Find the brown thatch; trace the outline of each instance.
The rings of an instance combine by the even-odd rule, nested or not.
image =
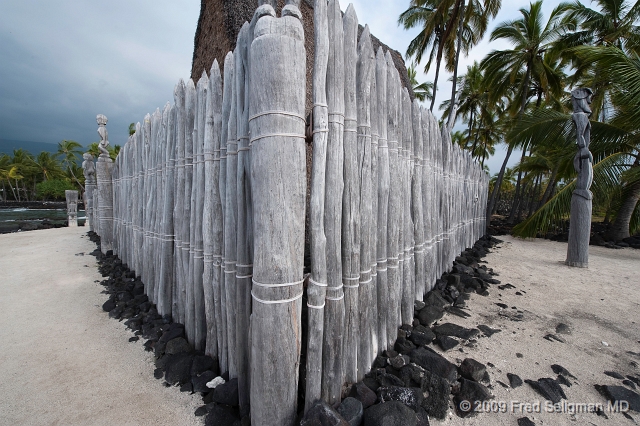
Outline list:
[[[257,0],[201,0],[201,10],[195,35],[191,77],[196,83],[202,73],[203,69],[208,71],[215,58],[222,68],[226,54],[235,48],[238,33],[244,22],[250,22],[257,5]],[[303,22],[305,33],[305,44],[307,55],[307,113],[311,108],[311,81],[314,55],[313,0],[302,0],[300,7],[303,17]],[[412,99],[414,95],[409,82],[406,67],[401,53],[388,47],[372,34],[373,47],[376,51],[381,45],[385,52],[390,51],[400,75],[403,86],[407,88]],[[283,6],[285,0],[278,0],[279,8]],[[360,26],[358,38],[364,28]]]

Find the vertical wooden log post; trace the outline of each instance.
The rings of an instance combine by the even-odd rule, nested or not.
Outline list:
[[[237,135],[237,92],[235,82],[236,69],[234,65],[232,78],[224,83],[231,85],[231,106],[228,124],[226,157],[226,198],[224,208],[225,217],[224,222],[224,245],[225,249],[224,272],[226,299],[228,349],[229,357],[228,362],[230,378],[237,378],[237,339],[236,330],[237,308],[236,296],[237,292],[236,281],[237,231],[237,150],[238,146]],[[238,53],[236,48],[234,59]]]
[[[342,237],[341,241],[342,251],[342,280],[344,291],[345,319],[343,382],[357,383],[357,366],[359,331],[359,306],[358,302],[359,292],[360,270],[360,187],[357,151],[357,104],[356,100],[357,48],[358,21],[353,4],[349,4],[343,18],[345,87],[344,98],[345,108],[343,146],[344,158],[344,188],[342,200]]]
[[[192,209],[191,197],[193,180],[193,133],[195,117],[196,89],[193,80],[189,79],[186,84],[185,99],[185,172],[184,198],[183,223],[184,221],[182,250],[183,262],[183,267],[185,290],[185,333],[189,342],[193,345],[195,336],[195,303],[193,289],[193,285],[190,279],[193,265],[191,261],[191,227],[194,226],[191,213]]]
[[[376,78],[378,114],[377,118],[379,134],[378,145],[378,159],[377,164],[378,186],[377,238],[377,282],[378,326],[378,351],[387,350],[389,343],[387,329],[387,320],[389,308],[388,255],[387,247],[388,233],[388,218],[390,183],[389,150],[387,137],[388,119],[387,76],[387,63],[381,46],[376,55]]]
[[[423,172],[424,168],[423,153],[423,142],[421,112],[418,100],[413,100],[411,115],[412,119],[413,141],[414,172],[412,178],[411,196],[412,210],[412,214],[414,221],[414,245],[415,267],[415,291],[414,298],[421,301],[425,293],[426,286],[425,267],[425,254],[424,213],[422,200],[423,186]]]
[[[301,342],[301,301],[303,290],[303,263],[306,183],[305,144],[305,104],[306,58],[304,47],[304,35],[300,12],[296,4],[288,1],[282,12],[282,18],[276,18],[272,6],[264,5],[258,9],[253,41],[250,48],[250,113],[252,196],[254,217],[254,245],[253,310],[251,320],[251,417],[264,426],[291,426],[295,423],[299,361]]]
[[[344,185],[344,154],[343,147],[344,125],[344,32],[339,1],[330,0],[328,7],[329,37],[329,65],[327,71],[327,89],[329,126],[327,153],[326,188],[325,199],[325,233],[327,240],[327,279],[328,283],[325,310],[323,360],[322,399],[329,404],[334,404],[340,401],[343,376],[344,304],[344,295],[342,277],[341,241],[342,200]]]
[[[197,85],[197,103],[194,142],[194,175],[192,188],[193,214],[195,220],[192,224],[193,232],[192,248],[193,254],[193,274],[191,278],[194,287],[195,323],[195,349],[200,350],[205,350],[207,330],[203,283],[204,258],[203,249],[203,241],[204,189],[205,182],[204,169],[204,142],[206,122],[206,102],[208,94],[209,79],[204,69]]]
[[[220,270],[221,276],[221,305],[222,327],[221,354],[220,363],[221,371],[229,371],[229,338],[228,334],[229,328],[227,322],[228,317],[227,312],[228,304],[224,270],[226,258],[225,248],[226,228],[226,219],[225,215],[226,209],[227,176],[227,156],[228,126],[231,111],[231,107],[233,92],[233,80],[234,60],[232,52],[228,52],[225,58],[224,69],[223,101],[222,114],[220,152],[220,176],[219,180],[221,204],[222,215],[222,219],[221,223],[222,227],[221,258]]]
[[[236,267],[236,326],[235,330],[237,359],[236,364],[239,383],[239,399],[241,416],[249,415],[250,390],[249,371],[249,330],[251,310],[251,280],[253,273],[253,238],[251,202],[251,182],[249,132],[249,103],[250,98],[249,83],[249,69],[248,52],[251,35],[250,26],[246,21],[240,31],[236,45],[235,66],[235,87],[237,131],[237,171],[236,175],[237,195],[237,222]]]
[[[401,219],[401,200],[400,196],[401,188],[398,152],[399,84],[399,78],[389,51],[385,55],[387,78],[387,115],[388,125],[387,132],[389,159],[389,167],[390,185],[387,220],[388,291],[389,309],[384,311],[387,317],[386,331],[387,335],[387,349],[391,349],[396,339],[399,317],[401,290],[401,282],[399,274],[399,264],[398,260],[399,246],[399,235]]]
[[[375,51],[373,51],[373,57],[371,65],[371,131],[371,196],[372,200],[371,205],[371,225],[369,230],[369,234],[371,238],[370,253],[371,269],[371,303],[368,315],[369,320],[368,327],[371,338],[371,356],[368,363],[369,367],[377,355],[379,350],[378,305],[378,266],[377,262],[378,256],[378,245],[377,240],[378,232],[378,202],[379,198],[378,191],[378,149],[380,133],[379,126],[378,97],[378,92],[376,78],[376,64]]]
[[[372,192],[371,149],[371,94],[372,76],[374,72],[375,60],[374,53],[371,41],[369,27],[365,25],[358,46],[357,77],[357,118],[358,122],[357,135],[357,171],[360,187],[360,196],[359,200],[360,220],[359,228],[360,238],[360,274],[358,295],[360,307],[358,311],[359,330],[358,337],[357,376],[355,381],[360,381],[371,368],[372,352],[372,335],[369,328],[375,328],[375,320],[371,314],[375,299],[375,287],[372,281],[372,255],[372,206],[373,196]]]
[[[161,241],[162,253],[160,269],[158,296],[158,312],[162,315],[172,315],[173,288],[174,282],[174,219],[175,189],[174,185],[175,175],[175,157],[176,145],[175,124],[177,108],[174,106],[170,108],[168,116],[166,145],[165,156],[166,160],[164,193],[162,211],[162,236]]]
[[[183,324],[185,323],[185,317],[186,289],[183,256],[183,245],[185,224],[184,217],[184,209],[185,201],[184,197],[185,177],[185,116],[186,86],[181,78],[174,91],[174,101],[176,108],[176,152],[177,150],[175,193],[174,218],[179,218],[175,224],[175,248],[174,259],[175,281],[172,311],[174,320]]]
[[[206,121],[204,141],[205,181],[204,193],[203,242],[204,257],[203,286],[205,301],[207,329],[207,336],[205,353],[215,360],[219,360],[219,346],[221,342],[221,317],[220,270],[222,231],[222,206],[220,200],[219,186],[220,142],[222,119],[222,79],[218,63],[215,59],[210,71],[210,73],[206,102]]]
[[[404,223],[401,231],[404,237],[403,242],[404,261],[403,276],[403,288],[401,310],[401,323],[411,325],[413,320],[414,313],[415,285],[414,239],[413,224],[411,212],[411,204],[412,197],[411,186],[414,165],[413,152],[412,106],[408,92],[406,88],[402,88],[402,94],[403,154],[403,213]]]
[[[310,226],[311,274],[307,288],[308,328],[305,403],[305,413],[321,396],[322,374],[322,359],[324,320],[324,311],[327,283],[326,239],[324,228],[325,205],[328,123],[326,82],[329,47],[327,4],[325,0],[315,0],[314,5],[314,42],[315,48],[313,74],[313,149],[310,202]]]

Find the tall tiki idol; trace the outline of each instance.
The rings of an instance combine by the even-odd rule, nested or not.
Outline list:
[[[592,194],[589,189],[593,179],[593,157],[589,150],[591,124],[589,120],[591,113],[590,105],[592,92],[589,88],[578,88],[571,92],[574,112],[572,118],[576,127],[578,153],[574,157],[573,165],[578,175],[576,181],[576,188],[572,195],[568,247],[566,263],[569,266],[588,268],[588,249],[590,237],[592,206]]]

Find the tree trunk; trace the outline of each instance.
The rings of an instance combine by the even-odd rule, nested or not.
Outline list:
[[[538,209],[545,205],[550,198],[554,188],[556,184],[557,174],[559,166],[559,164],[556,164],[549,179],[549,182],[547,186],[543,195],[542,199],[538,205]]]
[[[508,220],[507,221],[508,224],[512,224],[516,216],[516,212],[518,208],[521,204],[521,196],[524,196],[524,191],[521,191],[522,171],[519,171],[516,186],[514,197],[511,208]],[[520,164],[524,161],[526,152],[526,147],[523,147]]]
[[[430,108],[430,111],[434,111],[433,110],[435,104],[436,94],[440,68],[442,57],[442,51],[443,47],[444,46],[440,45],[438,50],[436,62],[436,68],[433,86],[432,96]]]
[[[487,217],[486,219],[489,224],[492,215],[495,209],[500,191],[500,187],[502,183],[507,164],[512,153],[514,149],[512,145],[509,145],[507,152],[499,173],[497,180],[494,185],[489,201],[487,208]]]
[[[633,184],[630,190],[629,196],[623,202],[614,221],[606,235],[607,239],[613,241],[619,241],[630,236],[630,222],[639,199],[640,199],[640,181]]]
[[[458,67],[460,52],[462,48],[462,34],[463,30],[464,22],[465,0],[462,0],[460,5],[459,12],[459,23],[457,37],[457,45],[456,52],[453,75],[452,80],[452,88],[449,111],[449,116],[451,117],[454,111],[456,99],[457,83]]]

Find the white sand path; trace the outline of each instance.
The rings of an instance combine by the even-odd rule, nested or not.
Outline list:
[[[495,381],[510,384],[506,373],[515,373],[523,379],[556,378],[550,365],[558,363],[578,378],[571,387],[563,387],[569,403],[602,403],[606,409],[607,401],[594,388],[595,384],[624,386],[621,381],[604,375],[603,371],[613,371],[623,374],[640,375],[640,250],[628,249],[617,250],[590,246],[589,269],[567,267],[563,264],[568,244],[539,239],[523,240],[500,235],[502,241],[484,260],[497,274],[502,284],[510,283],[516,288],[502,290],[492,284],[488,298],[473,293],[467,304],[471,317],[466,319],[447,314],[439,323],[451,322],[468,328],[483,324],[503,330],[489,338],[480,336],[476,347],[455,348],[442,354],[457,365],[467,356],[495,366],[486,368],[490,374],[495,410],[500,411],[496,403],[506,402],[507,413],[484,413],[464,420],[452,414],[443,422],[432,420],[433,425],[516,425],[518,418],[527,416],[539,425],[634,425],[621,414],[607,412],[608,420],[591,413],[570,413],[571,406],[560,406],[561,412],[545,409],[546,400],[526,383],[515,389],[506,389]],[[540,403],[540,412],[526,413],[521,403]],[[560,322],[569,325],[572,334],[556,334],[556,327]],[[567,341],[563,343],[543,339],[550,332]],[[512,321],[509,316],[522,312],[523,321]],[[640,424],[640,413],[630,411],[630,415]],[[503,310],[495,303],[504,303],[509,307]]]
[[[134,343],[127,342],[132,332],[125,330],[124,324],[109,318],[100,307],[108,297],[100,292],[105,288],[95,281],[103,279],[98,272],[95,257],[88,254],[96,248],[85,234],[87,227],[55,229],[0,235],[0,425],[199,425],[203,422],[194,416],[194,410],[202,403],[199,395],[181,394],[177,388],[166,388],[153,377],[153,356],[142,348],[142,339]]]

